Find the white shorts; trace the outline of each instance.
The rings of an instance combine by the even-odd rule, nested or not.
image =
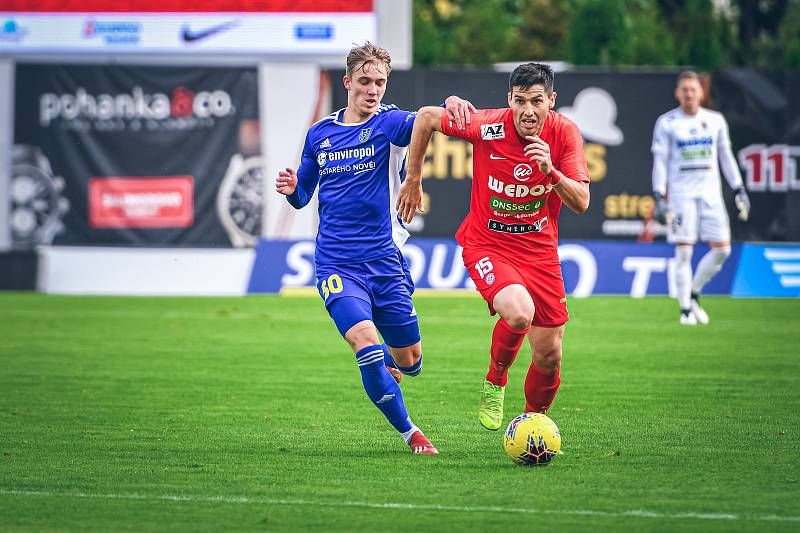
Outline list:
[[[680,242],[694,244],[697,240],[726,242],[730,242],[730,223],[724,203],[721,198],[716,200],[709,201],[703,198],[683,198],[669,201],[669,209],[674,215],[672,222],[668,224],[667,240],[672,243]]]

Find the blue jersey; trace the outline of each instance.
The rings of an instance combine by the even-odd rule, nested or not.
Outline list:
[[[399,110],[393,105],[381,105],[375,115],[360,123],[343,123],[344,109],[335,112],[314,124],[307,133],[298,174],[297,190],[286,198],[297,209],[307,205],[319,183],[319,227],[316,242],[316,261],[318,265],[369,261],[395,254],[409,236],[397,213],[396,204],[405,164],[406,148],[410,141],[415,113]]]

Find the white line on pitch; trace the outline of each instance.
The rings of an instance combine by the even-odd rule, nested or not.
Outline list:
[[[466,507],[430,504],[388,503],[378,503],[351,501],[330,502],[295,499],[279,499],[238,496],[149,495],[132,493],[110,494],[75,492],[56,492],[0,489],[0,495],[107,499],[164,501],[243,504],[343,507],[419,510],[459,512],[487,512],[566,515],[616,517],[651,518],[670,520],[690,519],[703,520],[739,520],[785,522],[800,522],[800,516],[758,515],[686,512],[673,514],[642,510],[635,510],[616,512],[593,510],[567,510],[516,508],[495,506],[482,506]]]

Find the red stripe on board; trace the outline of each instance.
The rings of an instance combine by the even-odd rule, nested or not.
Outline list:
[[[21,12],[139,12],[148,13],[183,12],[187,13],[200,12],[206,13],[211,12],[302,12],[306,13],[323,12],[373,12],[373,0],[204,0],[200,3],[196,0],[123,0],[114,2],[106,0],[3,0],[0,4],[0,11]]]

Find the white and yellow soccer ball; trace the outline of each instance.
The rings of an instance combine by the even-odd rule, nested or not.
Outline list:
[[[561,445],[561,438],[559,428],[550,418],[540,413],[530,412],[519,415],[511,421],[504,435],[504,447],[507,454],[516,464],[527,466],[547,466],[559,452]]]

